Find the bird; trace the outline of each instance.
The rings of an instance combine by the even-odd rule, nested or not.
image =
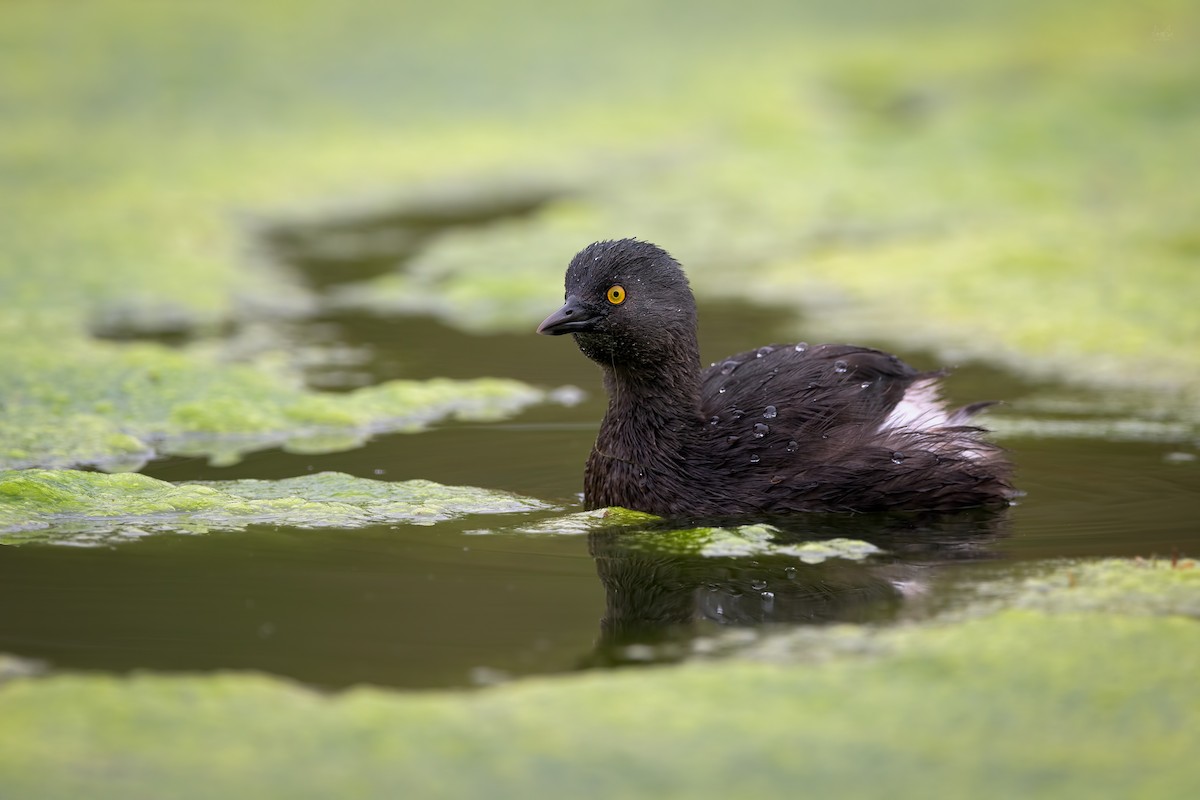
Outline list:
[[[973,419],[991,400],[950,409],[939,396],[945,371],[919,371],[890,353],[850,344],[772,344],[727,357],[701,370],[694,296],[682,267],[667,251],[645,240],[627,238],[594,242],[577,253],[566,268],[564,303],[536,328],[540,335],[572,335],[583,354],[601,367],[608,405],[584,469],[584,504],[589,510],[616,506],[667,517],[713,518],[788,515],[803,512],[942,512],[1009,505],[1016,493],[1011,482],[1012,467],[1003,449],[987,440]]]

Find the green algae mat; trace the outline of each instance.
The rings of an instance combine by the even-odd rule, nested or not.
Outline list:
[[[1007,584],[1003,610],[983,605],[954,619],[889,629],[837,626],[796,641],[767,639],[757,657],[521,682],[472,693],[405,694],[363,688],[326,696],[286,682],[251,674],[114,677],[75,675],[11,679],[0,686],[0,783],[11,797],[284,797],[359,796],[524,797],[537,796],[710,797],[803,791],[862,797],[1188,797],[1200,790],[1191,756],[1199,745],[1200,690],[1194,676],[1200,657],[1200,573],[1193,562],[1104,561],[1070,564]]]
[[[671,527],[654,515],[616,507],[555,516],[535,522],[493,530],[483,529],[472,532],[480,534],[495,533],[581,535],[619,531],[620,535],[611,542],[627,553],[660,554],[668,556],[698,556],[714,558],[732,558],[770,555],[792,557],[803,563],[816,564],[831,558],[861,560],[883,551],[869,542],[840,537],[788,544],[778,528],[764,524],[735,525],[728,527],[707,526],[682,529]]]
[[[0,545],[51,543],[85,546],[130,541],[151,533],[200,533],[245,530],[248,525],[348,529],[374,525],[408,524],[429,525],[467,514],[486,515],[535,512],[555,508],[539,500],[476,487],[446,486],[425,480],[387,482],[328,472],[273,481],[249,479],[176,484],[133,473],[109,474],[71,470],[0,470]],[[606,531],[621,531],[621,550],[672,556],[698,555],[707,557],[786,556],[812,565],[833,558],[860,560],[883,551],[868,542],[839,538],[789,544],[779,541],[779,530],[769,525],[634,530],[662,521],[653,515],[616,508],[547,517],[537,522],[493,530],[477,529],[472,534],[506,533],[510,535],[583,535]]]
[[[201,455],[218,465],[235,464],[246,452],[278,446],[296,452],[325,452],[350,449],[377,433],[423,430],[432,423],[448,419],[483,421],[500,419],[546,399],[546,391],[507,379],[391,381],[342,393],[309,391],[279,363],[228,364],[207,354],[188,354],[148,345],[125,346],[90,342],[54,348],[38,343],[19,349],[0,371],[4,415],[0,420],[0,467],[96,465],[109,469],[137,468],[153,457],[174,454]]]
[[[175,484],[132,473],[110,475],[67,470],[0,471],[0,544],[59,543],[78,545],[111,544],[158,532],[198,533],[243,530],[249,525],[269,525],[296,528],[351,528],[402,523],[429,525],[461,515],[527,512],[549,507],[542,502],[505,493],[469,487],[444,486],[427,480],[384,482],[335,473],[324,473],[274,481],[246,480]]]

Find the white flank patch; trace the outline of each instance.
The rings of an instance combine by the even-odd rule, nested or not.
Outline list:
[[[949,423],[949,416],[939,394],[936,378],[927,378],[915,382],[907,389],[904,396],[878,428],[881,433],[891,430],[921,431],[944,426]]]
[[[921,433],[964,424],[971,415],[949,414],[940,396],[937,376],[916,381],[907,390],[904,396],[878,428],[878,433]],[[946,437],[934,440],[937,444],[930,448],[960,457],[973,459],[982,457],[982,453],[970,446],[975,443],[973,435],[966,434],[953,438]],[[926,448],[934,442],[927,442]]]

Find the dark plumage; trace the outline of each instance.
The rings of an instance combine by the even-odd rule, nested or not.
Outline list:
[[[629,239],[594,243],[576,255],[566,271],[566,304],[538,326],[539,334],[573,334],[582,352],[602,367],[609,405],[585,471],[585,501],[589,509],[617,505],[658,514],[703,516],[772,515],[803,511],[945,510],[1005,504],[1014,493],[1009,483],[1010,467],[999,448],[981,438],[982,430],[967,423],[987,402],[948,411],[938,397],[939,373],[920,373],[891,354],[852,345],[772,345],[730,357],[702,371],[699,362],[694,298],[681,267],[668,253],[650,243]]]

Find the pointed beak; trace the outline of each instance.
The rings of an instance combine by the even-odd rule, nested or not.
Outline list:
[[[598,318],[583,305],[576,296],[570,295],[563,306],[545,319],[537,329],[537,333],[548,335],[559,335],[591,330]]]

